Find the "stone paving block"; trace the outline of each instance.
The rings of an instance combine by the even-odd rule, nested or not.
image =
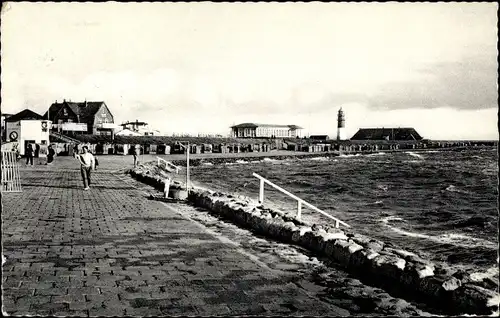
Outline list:
[[[271,281],[280,276],[254,262],[231,245],[220,242],[218,238],[162,203],[148,200],[141,191],[131,186],[125,176],[99,171],[92,175],[95,187],[83,192],[79,172],[72,159],[68,161],[68,169],[59,169],[66,158],[58,158],[57,165],[23,171],[23,193],[2,195],[3,240],[4,253],[9,261],[2,269],[4,296],[13,313],[70,315],[77,314],[95,316],[136,316],[209,315],[262,314],[269,315],[294,312],[278,301],[284,298],[291,301],[300,295],[296,286],[284,287],[285,280]],[[304,308],[297,308],[295,312],[314,312],[318,299],[305,297],[303,301]],[[264,311],[251,305],[262,301],[263,297],[271,306]]]
[[[86,300],[85,295],[81,294],[79,295],[75,294],[71,294],[73,295],[65,295],[57,296],[53,296],[51,300],[54,303],[72,303],[85,302]]]
[[[87,317],[88,315],[88,311],[71,311],[70,310],[66,311],[54,312],[52,315],[55,317]]]
[[[67,288],[67,294],[72,295],[76,294],[76,295],[80,294],[87,295],[95,295],[100,294],[100,291],[98,287],[69,287],[71,288]]]
[[[68,288],[57,288],[51,287],[49,288],[37,288],[35,291],[35,295],[46,296],[54,296],[63,295],[67,294],[68,290]]]

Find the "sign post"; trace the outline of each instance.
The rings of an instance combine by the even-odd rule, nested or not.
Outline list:
[[[189,172],[190,174],[189,167],[189,151],[190,153],[189,141],[188,143],[187,141],[185,146],[182,142],[179,142],[179,145],[185,149],[186,149],[186,188],[188,195],[189,193]]]

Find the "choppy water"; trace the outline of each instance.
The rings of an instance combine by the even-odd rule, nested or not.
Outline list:
[[[384,153],[323,158],[275,161],[270,159],[221,165],[201,165],[192,170],[193,184],[216,190],[244,195],[258,199],[259,181],[251,173],[255,172],[314,205],[350,224],[357,231],[393,244],[454,268],[472,269],[485,271],[497,266],[498,252],[498,161],[496,149],[481,150]],[[265,196],[267,204],[271,204],[283,210],[296,211],[296,202],[277,191],[266,186]],[[328,219],[304,207],[303,218],[309,221],[325,223]]]

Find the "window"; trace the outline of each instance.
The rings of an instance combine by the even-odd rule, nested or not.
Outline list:
[[[64,116],[68,116],[68,113],[66,108],[63,109],[63,114]]]

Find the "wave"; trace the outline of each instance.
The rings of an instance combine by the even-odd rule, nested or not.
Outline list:
[[[408,160],[406,161],[402,161],[405,163],[416,163],[420,164],[424,161],[420,160]]]
[[[384,191],[385,192],[387,192],[389,187],[386,185],[377,185],[377,188]]]
[[[366,156],[377,156],[386,155],[386,153],[384,152],[380,152],[376,153],[369,154]]]
[[[309,160],[316,161],[329,161],[329,158],[325,157],[312,157],[314,158],[309,158]]]
[[[432,241],[437,243],[444,244],[448,244],[461,247],[468,248],[472,248],[481,247],[491,249],[498,249],[498,245],[493,242],[482,239],[471,237],[463,234],[453,233],[447,233],[436,236],[420,233],[410,232],[400,228],[393,226],[388,223],[391,221],[404,221],[401,217],[390,216],[379,220],[386,226],[396,233],[411,237],[424,239]]]
[[[470,194],[470,192],[468,191],[463,190],[459,189],[455,186],[453,185],[449,185],[444,191],[454,192],[457,193]]]
[[[280,160],[268,158],[269,157],[266,157],[262,159],[261,162],[277,163],[281,161]]]
[[[342,154],[338,156],[342,158],[358,157],[362,156],[362,155],[358,153],[359,154]]]
[[[202,165],[211,166],[214,164],[210,162],[203,162]]]
[[[378,200],[372,203],[368,203],[366,204],[370,206],[375,205],[379,206],[383,205],[383,201],[382,200]]]
[[[422,155],[412,152],[403,152],[409,155],[423,160],[425,159]]]

